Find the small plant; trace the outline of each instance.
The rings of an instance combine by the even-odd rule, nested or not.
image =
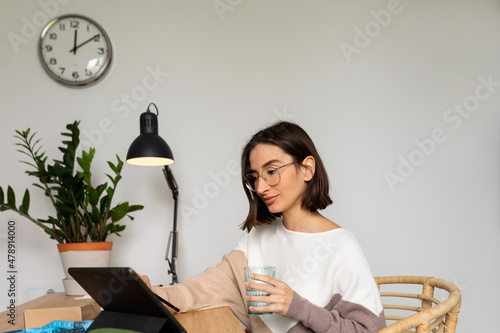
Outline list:
[[[92,183],[91,164],[95,154],[94,148],[81,152],[81,156],[77,158],[77,149],[79,145],[79,121],[75,122],[66,126],[67,131],[60,134],[68,140],[62,140],[63,146],[58,149],[63,153],[62,160],[53,160],[53,164],[47,164],[47,157],[40,144],[40,140],[36,138],[36,132],[31,134],[30,128],[25,131],[16,131],[16,137],[21,141],[15,144],[21,148],[17,150],[27,156],[29,161],[20,161],[31,167],[26,173],[37,178],[38,183],[32,184],[42,190],[45,196],[49,198],[55,210],[55,216],[50,216],[46,219],[34,218],[29,214],[30,198],[30,192],[26,188],[21,204],[17,207],[15,193],[10,185],[7,189],[6,195],[0,186],[0,211],[11,210],[28,219],[44,230],[53,239],[61,243],[98,242],[106,241],[107,236],[111,234],[118,234],[125,229],[125,225],[116,223],[126,216],[133,218],[129,213],[143,209],[143,205],[131,205],[127,202],[122,202],[112,208],[112,202],[118,183],[122,177],[121,172],[123,163],[117,154],[117,164],[107,162],[114,175],[105,174],[111,183],[104,183],[94,187]],[[76,171],[76,162],[81,169]]]

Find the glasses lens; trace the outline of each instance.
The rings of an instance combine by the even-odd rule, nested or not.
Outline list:
[[[273,186],[278,184],[280,180],[280,175],[278,169],[279,168],[270,167],[272,168],[268,168],[263,171],[262,176],[265,182],[269,185]]]

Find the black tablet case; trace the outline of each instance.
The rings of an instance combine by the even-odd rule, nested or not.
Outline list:
[[[162,304],[159,299],[133,270],[128,267],[69,267],[68,272],[104,310],[95,318],[88,331],[99,328],[121,328],[146,333],[161,333],[165,332],[172,333],[182,333],[187,332],[168,310]]]

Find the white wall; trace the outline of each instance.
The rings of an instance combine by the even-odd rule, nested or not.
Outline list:
[[[500,305],[499,216],[500,90],[500,17],[498,0],[395,1],[130,1],[66,1],[58,0],[22,1],[5,0],[0,3],[0,98],[1,102],[0,147],[2,155],[0,186],[12,185],[20,193],[31,183],[15,149],[14,130],[30,128],[39,132],[49,156],[59,157],[56,147],[66,124],[80,118],[83,138],[94,143],[97,150],[94,175],[107,173],[106,161],[118,154],[124,159],[130,142],[138,135],[138,117],[152,101],[159,107],[160,133],[174,151],[176,162],[172,167],[180,187],[180,249],[179,272],[181,281],[201,272],[208,266],[216,264],[244,233],[237,228],[246,215],[246,200],[232,165],[239,161],[240,146],[252,133],[279,118],[299,122],[311,135],[323,156],[329,172],[335,204],[324,212],[329,218],[359,235],[375,275],[430,275],[453,281],[463,290],[463,305],[457,332],[492,331]],[[146,206],[127,227],[121,238],[114,237],[113,265],[128,265],[151,277],[154,283],[170,283],[163,257],[172,219],[173,201],[160,169],[125,166],[117,198]],[[79,13],[97,20],[109,33],[116,53],[110,74],[100,83],[85,89],[69,89],[52,81],[41,67],[37,52],[38,33],[49,18],[68,13]],[[28,289],[61,288],[62,271],[54,242],[30,223],[9,212],[3,212],[0,233],[5,233],[8,218],[17,219],[18,302],[24,302],[37,293]],[[32,211],[44,217],[51,211],[48,202],[32,187]],[[149,91],[143,90],[143,80],[156,70],[158,87]],[[6,285],[2,285],[0,307],[8,304]],[[105,133],[99,129],[100,123],[109,120],[113,126]],[[6,254],[0,255],[0,268],[6,272]],[[213,3],[225,4],[226,11],[218,13]],[[386,178],[388,173],[400,177],[391,185]],[[362,37],[359,31],[367,29],[371,37]],[[16,45],[11,42],[14,35],[23,42]],[[2,252],[6,253],[6,241],[2,240]],[[127,94],[132,104],[122,101]]]

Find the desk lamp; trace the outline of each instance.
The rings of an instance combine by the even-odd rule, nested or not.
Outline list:
[[[130,165],[147,166],[164,166],[163,172],[168,185],[172,192],[174,201],[173,231],[170,232],[166,252],[165,259],[168,263],[169,267],[168,274],[172,274],[172,285],[178,282],[176,270],[176,263],[178,251],[177,211],[178,203],[178,189],[176,181],[169,166],[170,164],[174,163],[174,158],[171,150],[167,143],[158,135],[158,109],[154,103],[150,103],[146,112],[142,113],[140,117],[140,134],[132,143],[128,151],[126,160]],[[149,110],[152,105],[156,110],[156,115]],[[172,255],[169,260],[169,251],[172,243]]]

